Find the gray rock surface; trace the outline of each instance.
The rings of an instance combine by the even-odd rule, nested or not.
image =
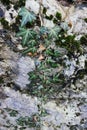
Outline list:
[[[32,97],[25,94],[22,94],[18,91],[13,90],[7,87],[6,86],[4,90],[5,94],[9,97],[5,99],[1,104],[1,108],[9,108],[10,105],[10,109],[17,110],[20,115],[25,116],[32,116],[30,115],[34,114],[38,112],[38,107],[37,106],[39,102],[38,101],[36,97],[32,98]]]
[[[79,5],[78,7],[74,9],[74,11],[69,13],[68,15],[67,13],[66,21],[71,22],[72,23],[72,27],[71,28],[68,32],[69,34],[74,33],[78,35],[85,34],[87,34],[87,24],[84,19],[87,17],[87,6],[84,5],[84,6]]]
[[[10,49],[10,48],[6,46],[2,46],[1,48],[0,57],[1,58],[5,60],[0,61],[0,75],[3,76],[1,75],[6,75],[7,70],[8,71],[8,75],[10,76],[6,77],[10,79],[14,82],[14,84],[18,85],[22,90],[24,88],[25,89],[27,84],[31,83],[30,82],[29,79],[28,72],[32,71],[35,67],[34,65],[34,61],[30,58],[26,56],[25,57],[21,57],[21,55],[18,55],[20,54],[14,52],[11,50]]]
[[[17,52],[15,52],[6,45],[8,41],[3,41],[2,37],[0,37],[0,130],[54,130],[86,130],[87,128],[87,74],[86,76],[85,74],[81,80],[78,76],[74,83],[72,82],[70,86],[70,87],[65,88],[57,95],[55,99],[50,99],[49,101],[45,102],[44,102],[42,98],[35,97],[30,95],[29,94],[28,89],[26,94],[26,90],[27,88],[26,84],[29,84],[30,81],[27,79],[29,78],[27,73],[31,71],[35,68],[34,63],[34,62],[30,57],[26,56],[22,56]],[[87,17],[87,7],[85,6],[81,8],[77,7],[76,9],[74,6],[66,7],[61,6],[56,0],[51,0],[50,2],[47,0],[43,0],[43,5],[48,8],[48,14],[55,13],[57,10],[62,13],[63,17],[61,18],[64,19],[68,22],[72,22],[72,25],[71,29],[67,32],[70,34],[74,33],[79,34],[78,39],[80,35],[85,34],[87,33],[87,23],[85,23],[83,19]],[[75,68],[77,67],[84,70],[85,62],[87,59],[87,47],[85,47],[85,55],[81,55],[78,59],[79,63],[78,65],[76,59],[71,59],[70,61],[67,57],[66,64],[67,66],[65,71],[65,75],[69,77],[72,76],[75,72]],[[30,0],[26,0],[26,7],[37,13],[39,12],[39,0],[35,1]],[[44,19],[44,24],[48,27],[50,27],[55,26],[49,22],[51,21],[45,21]],[[15,21],[10,21],[10,20],[9,16],[5,15],[7,17],[9,24],[13,23]],[[13,37],[13,41],[15,41],[16,43],[16,41]],[[36,6],[31,6],[31,5],[35,5]],[[43,114],[46,112],[46,115]],[[15,87],[15,86],[19,88],[15,88]],[[16,16],[15,14],[14,19]],[[31,4],[28,3],[30,2]],[[34,125],[36,126],[31,126]]]
[[[34,62],[32,59],[27,56],[26,57],[22,57],[18,59],[17,64],[18,73],[15,79],[14,78],[14,83],[21,87],[21,89],[25,89],[27,84],[29,84],[30,83],[29,78],[28,72],[29,74],[29,72],[34,70],[35,67]]]

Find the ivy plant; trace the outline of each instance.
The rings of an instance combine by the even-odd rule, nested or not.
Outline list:
[[[24,26],[27,22],[31,22],[30,23],[34,21],[35,20],[36,20],[35,14],[32,12],[30,12],[25,8],[23,6],[19,12],[19,15],[22,16],[21,26]]]
[[[24,51],[24,54],[27,54],[33,57],[34,57],[36,68],[35,70],[29,73],[29,78],[31,81],[32,82],[28,85],[29,91],[29,93],[39,96],[45,96],[46,94],[50,97],[50,93],[58,91],[59,86],[65,82],[66,82],[66,79],[63,74],[63,69],[59,69],[62,68],[63,68],[63,63],[62,58],[64,54],[61,53],[58,48],[61,47],[66,49],[67,51],[67,53],[73,53],[80,50],[80,42],[76,40],[75,39],[75,35],[67,35],[67,31],[69,28],[68,24],[66,22],[62,21],[61,20],[61,14],[57,12],[55,15],[55,16],[50,17],[52,21],[56,24],[55,25],[52,29],[51,27],[50,29],[44,26],[38,26],[37,20],[37,16],[32,12],[29,11],[25,8],[23,6],[19,12],[20,17],[21,15],[21,23],[18,34],[16,35],[22,37],[22,46],[26,48]],[[48,19],[48,16],[46,14],[46,9],[44,8],[43,12],[47,19]],[[29,26],[30,27],[26,26],[29,22]],[[57,20],[56,21],[56,22],[53,21]],[[37,26],[37,30],[36,28]]]

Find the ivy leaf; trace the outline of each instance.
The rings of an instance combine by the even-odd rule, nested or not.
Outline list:
[[[32,47],[36,45],[36,40],[34,39],[30,39],[32,40],[29,40],[28,44],[27,42],[28,47]]]
[[[23,6],[19,12],[19,15],[23,17],[22,18],[21,26],[24,26],[27,22],[31,22],[30,23],[34,21],[35,20],[36,20],[35,14],[32,12],[30,12],[25,8]]]
[[[49,38],[56,38],[57,40],[58,35],[61,30],[62,29],[58,26],[53,27],[51,30],[50,28],[49,34]]]
[[[40,34],[43,34],[41,35],[46,34],[48,33],[48,28],[43,26],[41,27],[40,28]]]
[[[30,29],[23,28],[19,28],[20,32],[16,34],[18,35],[16,36],[21,36],[22,38],[22,44],[23,46],[27,45],[27,43],[30,39],[34,39],[36,35],[36,32]]]

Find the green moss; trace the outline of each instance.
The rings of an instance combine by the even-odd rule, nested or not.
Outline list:
[[[8,24],[8,21],[5,20],[5,18],[1,18],[0,21],[1,23],[5,29],[9,29],[10,28]]]
[[[58,12],[57,11],[55,16],[57,20],[61,20],[62,18],[62,17],[61,13]]]
[[[87,18],[86,18],[84,20],[87,24]]]
[[[22,17],[18,16],[17,16],[15,20],[15,23],[14,23],[10,26],[11,30],[17,33],[19,31],[20,19]]]
[[[25,6],[25,1],[27,0],[21,0],[17,1],[14,5],[14,8],[17,9],[20,7]],[[1,0],[2,3],[8,7],[8,5],[9,7],[11,3],[15,3],[10,0]]]
[[[9,0],[1,0],[1,1],[4,5],[8,5],[12,2]]]
[[[43,14],[45,14],[46,16],[47,8],[44,7],[43,10]]]
[[[0,77],[0,84],[4,83],[4,81],[2,77]]]
[[[83,70],[79,70],[76,75],[76,78],[79,79],[83,79],[85,74],[86,74],[86,73],[85,69],[81,69]]]
[[[85,70],[87,74],[87,59],[85,62]]]
[[[20,130],[25,130],[27,128],[25,127],[20,127]],[[17,129],[16,128],[16,130],[17,130]]]
[[[81,54],[81,45],[79,40],[75,40],[75,35],[71,35],[65,36],[63,35],[65,34],[61,35],[61,37],[59,37],[59,38],[56,42],[57,45],[63,48],[67,48],[65,49],[69,51],[67,52],[72,55],[73,54],[74,56],[74,52],[78,52],[76,53],[80,52]]]
[[[4,83],[4,81],[2,77],[0,77],[0,84]]]
[[[14,6],[14,9],[18,9],[20,7],[25,6],[25,4],[26,0],[20,0],[17,2],[16,3]]]

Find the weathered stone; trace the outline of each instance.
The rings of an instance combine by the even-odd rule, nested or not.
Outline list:
[[[71,22],[72,26],[70,30],[68,32],[69,34],[74,33],[76,33],[78,35],[79,33],[79,35],[83,34],[87,34],[87,24],[84,19],[87,17],[87,7],[86,6],[82,6],[80,9],[80,7],[74,8],[74,11],[69,13],[67,13],[66,21],[69,22]]]
[[[18,13],[13,7],[13,6],[12,4],[10,9],[5,11],[5,20],[8,21],[9,25],[13,24],[14,22],[15,24],[15,18],[17,17]]]
[[[8,78],[13,79],[11,80],[15,82],[14,83],[20,87],[21,89],[25,89],[27,84],[28,84],[30,83],[28,73],[29,72],[33,70],[35,66],[34,65],[34,61],[30,58],[28,56],[22,57],[17,53],[16,53],[11,50],[10,49],[9,47],[5,46],[3,46],[0,52],[0,58],[4,59],[1,61],[0,62],[0,68],[1,66],[0,71],[0,75],[4,75],[3,74],[5,75],[6,71],[9,71],[10,74]]]
[[[35,68],[34,63],[34,62],[30,57],[26,56],[22,56],[18,53],[13,52],[6,44],[1,38],[0,41],[0,79],[2,76],[5,82],[4,85],[0,84],[1,89],[0,94],[2,94],[0,99],[0,130],[14,130],[14,125],[18,127],[15,129],[20,130],[22,126],[18,125],[17,123],[17,119],[21,117],[21,116],[25,118],[26,118],[26,116],[32,117],[33,114],[39,114],[40,120],[40,122],[38,122],[41,126],[40,130],[67,130],[74,129],[72,130],[78,129],[78,130],[82,129],[86,130],[87,128],[87,119],[86,121],[87,115],[87,75],[86,77],[85,75],[83,79],[77,79],[75,83],[72,83],[72,85],[68,87],[63,89],[57,96],[56,99],[50,99],[50,101],[46,103],[44,103],[41,98],[41,102],[38,97],[31,97],[30,95],[26,94],[22,91],[21,93],[21,90],[25,90],[27,88],[25,84],[29,84],[30,81],[27,79],[29,78],[27,73]],[[56,0],[50,0],[52,1],[44,0],[43,1],[42,6],[43,8],[43,6],[47,8],[47,13],[48,15],[52,14],[55,15],[56,11],[59,11],[63,16],[62,18],[66,20],[67,22],[71,22],[72,26],[68,33],[71,34],[74,32],[78,35],[77,39],[79,39],[82,34],[86,34],[87,32],[87,25],[84,20],[87,16],[87,9],[85,6],[81,8],[73,7],[75,6],[65,7],[61,6]],[[66,57],[66,61],[65,61],[67,66],[65,70],[65,75],[69,77],[73,75],[77,66],[78,69],[84,69],[85,67],[85,61],[87,58],[87,49],[86,47],[85,52],[86,55],[82,55],[77,58],[72,58],[70,61],[70,59]],[[34,11],[36,14],[39,13],[39,6],[40,8],[39,2],[41,1],[37,0],[38,1],[27,0],[26,3],[26,7],[32,11]],[[10,116],[10,113],[8,109],[15,110],[18,112],[17,116],[15,117]],[[44,24],[42,24],[48,26],[46,27],[51,27],[55,25],[49,21],[46,21],[46,19],[44,19]],[[44,117],[43,116],[42,117],[43,113],[42,111],[38,109],[38,106],[43,108],[44,109],[45,109],[48,114]],[[11,82],[21,88],[17,90],[12,86],[8,84]],[[29,130],[36,130],[36,128],[29,128],[29,126],[25,125],[26,128],[22,128],[22,129]],[[9,23],[11,24],[10,18],[8,19]],[[35,121],[37,121],[37,118],[34,118]],[[12,42],[15,42],[14,38]],[[18,50],[21,50],[20,46]],[[77,65],[77,59],[79,63]],[[3,98],[3,95],[5,95],[5,98]],[[62,53],[65,52],[64,50]],[[6,128],[9,127],[10,125],[10,128]]]
[[[30,83],[29,78],[29,77],[28,73],[33,70],[34,70],[35,67],[34,62],[32,59],[26,56],[27,57],[23,57],[19,58],[18,62],[17,60],[18,73],[15,79],[14,80],[15,84],[16,84],[22,89],[26,89],[26,85]]]
[[[38,2],[34,0],[26,0],[25,8],[26,6],[26,8],[31,10],[32,11],[36,14],[40,13],[39,12],[39,8],[40,6]]]
[[[9,97],[7,98],[3,101],[3,102],[1,106],[1,108],[9,108],[10,105],[10,109],[15,110],[19,111],[17,112],[19,113],[23,116],[29,116],[38,112],[38,106],[37,108],[38,102],[37,98],[34,97],[33,99],[31,96],[27,96],[26,94],[22,94],[19,92],[11,89],[7,87],[5,89],[5,94]]]

